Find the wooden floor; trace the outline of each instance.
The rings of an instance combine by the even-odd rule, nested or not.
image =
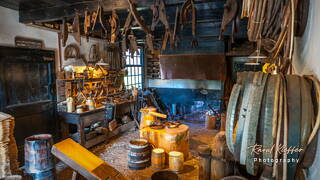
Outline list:
[[[106,144],[102,144],[90,149],[91,151],[120,172],[126,177],[131,180],[148,180],[154,172],[151,168],[147,168],[143,170],[136,171],[128,169],[127,164],[128,159],[127,155],[128,149],[128,144],[130,140],[134,139],[139,137],[139,131],[137,130],[135,131],[128,132],[118,137],[116,137]],[[190,126],[190,138],[189,142],[190,148],[191,158],[186,161],[184,170],[179,176],[181,180],[198,180],[198,156],[196,151],[197,145],[207,144],[211,144],[214,136],[217,132],[213,130],[208,130],[204,128],[204,121],[187,121],[189,122],[182,122]],[[64,169],[58,176],[58,180],[67,180],[71,179],[72,173],[71,169]]]

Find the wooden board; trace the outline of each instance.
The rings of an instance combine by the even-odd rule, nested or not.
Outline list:
[[[224,81],[226,77],[226,69],[225,54],[180,54],[178,55],[160,55],[161,79],[184,79],[207,80],[213,80]]]
[[[53,154],[62,161],[69,166],[74,170],[86,178],[91,180],[95,180],[118,179],[124,179],[118,171],[89,151],[76,142],[69,138],[52,146],[52,154]]]

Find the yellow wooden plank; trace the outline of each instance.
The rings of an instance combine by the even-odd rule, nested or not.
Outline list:
[[[113,177],[119,176],[119,172],[105,162],[89,151],[71,139],[67,139],[54,145],[53,146],[52,151],[54,155],[55,155],[69,165],[71,168],[77,171],[81,174],[85,176],[88,175],[95,178],[103,180]]]
[[[54,145],[54,147],[58,150],[63,153],[75,162],[89,171],[92,171],[104,163],[104,161],[99,158],[76,142],[69,138],[61,142]]]

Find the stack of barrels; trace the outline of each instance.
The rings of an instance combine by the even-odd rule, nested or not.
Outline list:
[[[16,174],[19,166],[19,164],[17,160],[18,153],[16,143],[14,136],[14,130],[15,122],[13,117],[7,114],[3,113],[0,112],[0,178],[3,178],[10,175],[15,174]]]
[[[280,178],[287,179],[306,179],[304,170],[313,166],[317,147],[318,131],[320,124],[320,83],[314,76],[305,76],[281,74],[272,75],[259,72],[244,72],[237,75],[237,82],[233,87],[229,101],[227,110],[226,123],[226,138],[228,147],[236,161],[245,166],[247,172],[254,176],[262,174],[261,178],[276,179]],[[284,149],[291,149],[293,152],[279,152]],[[262,152],[257,152],[257,149],[266,150]]]
[[[32,179],[37,180],[54,180],[55,178],[55,173],[53,157],[51,153],[51,150],[53,142],[52,136],[49,134],[41,134],[37,135],[31,136],[25,139],[25,170],[28,175],[32,177]]]

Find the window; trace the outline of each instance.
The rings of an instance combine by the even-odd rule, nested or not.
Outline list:
[[[126,52],[126,69],[128,73],[127,74],[124,78],[125,85],[127,89],[132,89],[132,87],[137,87],[135,88],[141,89],[143,86],[143,59],[141,54],[142,54],[141,50],[139,48],[139,54],[134,54],[133,59],[129,51]]]

